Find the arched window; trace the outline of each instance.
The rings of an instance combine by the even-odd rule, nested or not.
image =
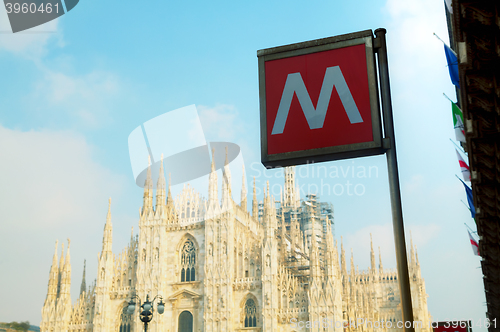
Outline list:
[[[119,332],[130,332],[131,330],[132,320],[132,316],[127,313],[127,310],[128,306],[125,306],[123,310],[122,311],[120,318],[120,325]]]
[[[389,288],[388,296],[388,300],[390,301],[394,301],[394,292],[392,288]]]
[[[245,311],[244,327],[255,327],[257,326],[256,313],[256,307],[255,303],[253,299],[248,299],[245,304],[244,312]]]
[[[179,316],[178,328],[178,332],[193,332],[193,315],[188,311],[183,311]]]
[[[181,282],[186,282],[195,281],[195,273],[196,255],[196,251],[193,243],[191,240],[187,240],[184,244],[182,248],[181,255]]]

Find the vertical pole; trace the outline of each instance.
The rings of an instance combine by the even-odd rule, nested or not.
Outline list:
[[[386,41],[386,31],[384,28],[375,30],[376,39],[378,44],[378,63],[380,79],[381,94],[383,118],[385,137],[390,139],[390,148],[387,152],[387,160],[393,222],[393,227],[395,243],[398,274],[400,293],[401,298],[403,322],[411,324],[409,328],[405,327],[405,332],[414,332],[413,323],[413,315],[408,267],[404,229],[397,160],[393,118],[390,87]]]

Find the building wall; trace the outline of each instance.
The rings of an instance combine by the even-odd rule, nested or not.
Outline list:
[[[371,251],[371,267],[366,271],[357,272],[351,255],[351,267],[348,273],[343,245],[340,251],[333,237],[333,213],[315,213],[322,205],[316,197],[308,196],[307,201],[301,201],[295,186],[294,168],[285,169],[285,195],[276,205],[274,198],[266,192],[263,202],[258,202],[254,191],[252,206],[253,215],[247,212],[245,187],[242,192],[242,207],[232,200],[230,172],[226,164],[222,186],[222,199],[220,203],[217,177],[214,170],[210,176],[209,197],[205,201],[188,185],[174,202],[162,174],[158,180],[154,203],[152,179],[149,173],[146,182],[137,236],[132,233],[129,245],[117,255],[112,252],[112,224],[110,207],[104,229],[102,251],[99,255],[97,279],[87,289],[84,274],[80,296],[76,303],[71,305],[69,293],[71,267],[69,253],[57,263],[57,246],[50,272],[47,298],[42,311],[41,331],[143,331],[137,300],[160,295],[165,305],[165,312],[161,315],[155,313],[147,331],[178,331],[180,313],[187,311],[193,315],[193,331],[221,332],[226,331],[349,331],[355,328],[348,320],[401,321],[401,311],[396,271],[383,269],[381,258],[377,269],[373,245]],[[410,270],[415,319],[430,320],[427,308],[425,285],[420,273],[420,267],[412,244]],[[195,281],[186,278],[181,268],[195,266]],[[127,315],[126,309],[132,297],[136,298],[137,307],[133,316]],[[375,326],[361,326],[356,331],[375,331]],[[431,331],[425,325],[419,332]],[[194,248],[194,256],[190,254],[191,243]],[[393,331],[389,327],[378,331]],[[185,263],[194,258],[194,264]],[[256,307],[247,307],[252,301]]]

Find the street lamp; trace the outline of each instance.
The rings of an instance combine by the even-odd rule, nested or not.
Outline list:
[[[147,332],[147,328],[148,324],[153,318],[153,314],[154,310],[153,307],[153,303],[157,298],[161,301],[157,305],[157,310],[159,314],[163,314],[164,310],[164,303],[162,297],[158,294],[153,300],[149,301],[149,295],[146,296],[146,301],[142,303],[141,307],[140,318],[144,325],[144,331]],[[131,316],[134,313],[136,304],[134,300],[138,299],[140,305],[141,299],[136,295],[134,295],[129,303],[127,311]]]

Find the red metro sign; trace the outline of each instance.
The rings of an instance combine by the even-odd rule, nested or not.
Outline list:
[[[258,51],[261,121],[262,162],[267,167],[292,165],[364,156],[384,153],[381,129],[373,48],[373,38],[371,30],[356,33]]]

